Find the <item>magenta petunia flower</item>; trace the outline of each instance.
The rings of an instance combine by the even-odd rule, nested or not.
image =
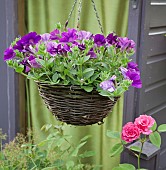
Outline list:
[[[6,49],[4,53],[4,61],[9,60],[14,58],[16,54],[12,48],[10,47]]]
[[[77,31],[76,29],[71,29],[69,27],[67,32],[64,32],[60,35],[62,35],[62,38],[60,38],[60,42],[74,42],[77,38],[77,33],[76,35]]]
[[[117,43],[117,37],[119,37],[113,34],[115,33],[113,33],[109,34],[106,38],[106,40],[108,43],[109,44],[113,45]]]
[[[30,45],[34,45],[38,43],[41,39],[41,38],[42,37],[35,32],[31,32],[22,37],[20,41],[21,41],[24,46]]]
[[[120,48],[121,48],[122,51],[126,51],[125,50],[129,51],[133,49],[134,51],[135,46],[135,42],[134,41],[129,39],[130,38],[124,37],[118,37],[118,39],[119,41],[117,46]]]
[[[97,58],[97,57],[96,53],[95,53],[93,48],[91,48],[87,55],[90,55],[90,58]]]
[[[46,42],[50,40],[51,35],[48,33],[44,33],[46,34],[41,34],[41,40],[42,42]]]
[[[78,40],[90,39],[92,37],[92,33],[85,31],[80,31],[76,34],[78,35]]]
[[[137,69],[137,64],[133,62],[129,62],[127,68],[122,67],[120,68],[121,72],[126,80],[127,79],[128,79],[132,81],[132,86],[137,88],[141,88],[142,86],[142,84],[140,76],[140,72],[138,68]]]
[[[96,46],[101,46],[105,45],[106,41],[104,35],[100,34],[96,34],[94,37],[94,43],[98,45]]]
[[[31,67],[36,68],[41,68],[41,65],[40,64],[36,62],[36,58],[32,55],[28,58],[28,61]]]
[[[53,30],[50,34],[50,39],[53,40],[59,40],[60,38],[60,31],[57,29]]]
[[[110,92],[111,92],[115,91],[115,82],[116,76],[115,75],[113,76],[108,80],[106,80],[100,83],[100,87],[104,90],[106,90]]]

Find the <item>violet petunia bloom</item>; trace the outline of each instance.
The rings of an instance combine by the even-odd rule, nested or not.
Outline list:
[[[13,47],[14,50],[17,50],[21,52],[25,52],[29,51],[31,52],[29,48],[30,45],[32,45],[32,46],[36,44],[41,40],[41,36],[39,34],[38,36],[36,32],[29,32],[31,33],[27,34],[21,38],[21,39],[17,41],[15,45]]]
[[[32,67],[33,68],[41,68],[42,67],[38,62],[37,64],[36,59],[33,55],[29,55],[31,56],[24,58],[24,59],[20,64],[24,65],[25,69],[24,70],[26,73],[30,71]]]
[[[104,35],[100,34],[96,34],[94,37],[94,43],[98,45],[96,46],[101,46],[105,45],[106,41]]]
[[[49,52],[51,56],[53,56],[57,55],[57,50],[58,44],[55,42],[49,42],[46,44],[47,48],[47,52]]]
[[[115,33],[111,33],[106,37],[106,41],[109,42],[107,43],[113,45],[117,43],[117,37],[119,36],[115,35],[113,34]]]
[[[83,44],[78,44],[78,47],[81,51],[86,49],[86,46]]]
[[[60,31],[57,29],[53,30],[50,34],[50,39],[53,40],[59,40],[60,38]]]
[[[6,61],[14,58],[16,54],[12,48],[10,47],[8,48],[4,51],[4,61]]]
[[[42,42],[46,42],[50,40],[51,35],[48,33],[43,33],[45,34],[41,34],[41,40]]]
[[[134,41],[129,39],[130,38],[124,37],[118,37],[119,42],[118,42],[117,46],[120,48],[121,48],[122,51],[126,51],[125,50],[129,51],[134,50],[135,46],[135,42]]]
[[[108,80],[106,80],[100,83],[100,87],[104,90],[111,92],[114,92],[115,90],[115,82],[116,76],[115,75],[113,76]]]
[[[132,86],[137,88],[141,88],[142,86],[142,84],[140,76],[140,72],[138,68],[137,69],[137,64],[136,64],[133,62],[129,62],[127,68],[121,67],[120,69],[125,79],[128,79],[132,81]]]
[[[90,55],[90,58],[97,58],[97,56],[93,49],[94,48],[91,48],[87,55]]]
[[[82,40],[86,39],[86,40],[91,38],[92,37],[92,33],[91,33],[87,31],[80,31],[76,34],[78,35],[78,40]]]
[[[134,70],[139,71],[138,66],[137,64],[133,62],[129,62],[127,68],[128,69],[136,69]]]
[[[60,42],[67,42],[65,43],[70,42],[74,42],[77,38],[77,33],[76,35],[77,31],[76,29],[70,29],[69,27],[67,32],[62,32],[61,36],[62,35],[61,39],[60,37]]]
[[[47,45],[47,52],[49,52],[51,56],[54,56],[58,54],[62,55],[65,54],[70,51],[70,46],[67,44],[58,44],[55,42],[48,42]]]
[[[41,68],[41,65],[40,64],[36,62],[36,58],[32,55],[30,57],[29,55],[28,61],[32,68]]]
[[[34,45],[38,43],[41,39],[41,36],[39,35],[35,32],[31,32],[27,34],[20,39],[20,40],[24,46]]]
[[[18,50],[20,52],[27,52],[27,51],[24,46],[23,42],[20,40],[19,39],[13,47],[14,50]]]

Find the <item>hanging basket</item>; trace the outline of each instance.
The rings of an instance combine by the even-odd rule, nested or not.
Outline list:
[[[103,123],[103,119],[112,111],[113,107],[117,101],[118,97],[113,101],[106,97],[104,97],[98,94],[98,92],[94,91],[93,90],[90,94],[79,87],[75,86],[69,86],[51,85],[37,82],[38,87],[40,96],[43,98],[44,102],[50,111],[55,115],[57,119],[68,124],[80,126],[91,125],[96,123],[101,124]]]

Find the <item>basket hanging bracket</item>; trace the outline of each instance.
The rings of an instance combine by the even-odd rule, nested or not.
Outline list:
[[[104,33],[102,25],[100,19],[99,14],[98,14],[96,6],[94,0],[91,0],[92,6],[94,10],[96,17],[96,18],[98,22],[98,24],[102,34]],[[72,15],[77,3],[78,3],[78,0],[74,0],[74,3],[72,7],[67,20],[65,24],[65,29],[66,29],[70,20]],[[77,25],[77,29],[79,29],[79,26],[81,25],[79,25],[81,13],[82,5],[82,0],[79,0],[78,8],[78,12]]]

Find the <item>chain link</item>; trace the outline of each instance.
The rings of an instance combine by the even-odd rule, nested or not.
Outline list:
[[[71,18],[73,12],[78,0],[75,0],[70,12],[67,20],[65,24],[65,29],[66,29]]]
[[[98,14],[94,0],[91,0],[94,11],[99,25],[99,27],[102,33],[104,33],[102,25]],[[68,18],[65,24],[65,29],[66,29],[71,18],[73,12],[78,0],[75,0],[71,10],[69,14]],[[79,0],[78,12],[77,25],[77,30],[79,27],[80,18],[81,14],[82,4],[82,0]]]
[[[77,28],[78,30],[80,25],[79,24],[81,14],[82,4],[82,0],[80,0],[79,2],[78,13],[77,24]]]
[[[100,29],[103,34],[104,34],[103,28],[98,14],[94,0],[91,0],[93,8],[94,8],[94,13],[95,11],[96,16],[99,26]]]

